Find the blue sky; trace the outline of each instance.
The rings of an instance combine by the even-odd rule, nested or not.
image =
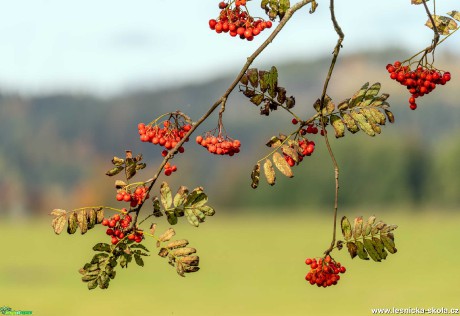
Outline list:
[[[171,84],[205,80],[210,77],[229,72],[236,72],[246,59],[268,35],[267,30],[251,43],[212,32],[207,25],[209,19],[218,16],[217,0],[184,1],[158,0],[117,1],[100,0],[96,1],[82,0],[16,0],[3,2],[0,16],[0,90],[24,93],[46,93],[56,91],[91,92],[108,95],[139,88],[160,88]],[[410,5],[410,0],[361,0],[345,1],[337,0],[335,13],[345,32],[344,53],[387,46],[398,46],[416,51],[431,43],[431,31],[423,25],[427,19],[423,6]],[[308,14],[308,7],[298,12],[280,35],[262,55],[257,63],[279,62],[295,59],[309,59],[325,54],[329,55],[336,40],[329,18],[328,1],[319,1],[319,7],[314,15]],[[441,14],[455,9],[460,10],[459,0],[444,0],[437,3],[437,13]],[[460,38],[457,34],[444,45],[441,50],[458,50]],[[253,15],[260,16],[264,15],[256,0],[248,4]]]

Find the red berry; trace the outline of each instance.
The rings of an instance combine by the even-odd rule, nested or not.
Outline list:
[[[113,220],[118,221],[120,220],[120,215],[119,214],[115,214],[113,217]]]
[[[109,220],[107,219],[103,219],[102,223],[100,223],[104,226],[108,226],[109,224]]]
[[[295,125],[298,124],[298,120],[295,118],[293,118],[291,122],[293,122],[291,123]]]
[[[209,20],[209,25],[212,30],[214,30],[217,23],[217,21],[213,19]]]

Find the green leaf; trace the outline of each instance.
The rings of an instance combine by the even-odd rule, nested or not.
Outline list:
[[[345,216],[343,216],[341,220],[341,227],[343,236],[346,241],[350,240],[352,236],[352,232],[351,225],[347,217]]]
[[[363,237],[368,236],[371,232],[372,226],[374,223],[376,219],[376,217],[374,216],[370,216],[366,223],[363,226],[362,235]]]
[[[258,73],[259,77],[260,89],[264,94],[266,92],[268,88],[268,85],[267,78],[268,80],[267,71],[260,70]]]
[[[362,232],[362,228],[363,220],[362,216],[360,216],[354,219],[353,233],[353,237],[356,239],[357,239],[361,236]]]
[[[335,105],[332,100],[328,95],[326,95],[324,101],[323,108],[322,112],[324,116],[325,116],[329,115],[333,113],[335,109]]]
[[[213,209],[212,207],[207,205],[202,205],[204,206],[199,207],[199,210],[205,214],[207,216],[213,216],[215,213],[214,207]]]
[[[385,115],[376,108],[369,108],[369,111],[371,114],[376,123],[380,124],[381,125],[385,125],[386,121],[386,119]]]
[[[358,254],[358,249],[355,243],[351,242],[347,242],[347,246],[348,252],[349,252],[352,259]]]
[[[118,174],[119,173],[124,170],[124,166],[116,166],[105,173],[107,174],[105,175],[110,176],[114,176]]]
[[[368,239],[364,239],[364,245],[366,250],[369,255],[374,261],[379,262],[381,261],[381,259],[378,253],[374,247],[372,240]]]
[[[97,288],[98,284],[97,279],[95,279],[93,280],[88,282],[87,285],[87,286],[89,290],[93,290],[93,289]]]
[[[460,22],[460,12],[458,11],[451,11],[447,13],[447,14],[456,20]]]
[[[250,98],[250,102],[251,102],[257,106],[261,104],[265,97],[264,98],[264,94],[256,94]]]
[[[99,243],[97,244],[93,247],[94,252],[95,251],[101,251],[110,253],[111,252],[110,245],[106,243]]]
[[[439,34],[444,35],[449,35],[450,32],[457,29],[458,27],[456,22],[451,18],[444,16],[434,15],[432,16]],[[432,24],[431,19],[428,19],[425,25],[430,28],[433,29],[433,25]]]
[[[375,237],[373,237],[372,240],[374,247],[378,254],[381,259],[387,259],[385,258],[389,255],[388,254],[384,248],[384,244],[383,243],[379,238]]]
[[[254,167],[252,172],[251,175],[251,179],[252,181],[251,186],[254,190],[255,189],[258,187],[260,178],[260,163],[257,163]]]
[[[187,206],[199,207],[206,204],[208,200],[208,199],[207,195],[203,192],[203,187],[197,187],[189,194],[184,205]]]
[[[194,212],[193,213],[192,209],[185,209],[185,215],[190,224],[196,227],[198,227],[200,222],[198,218]]]
[[[387,116],[390,123],[394,123],[395,121],[394,114],[390,111],[386,109],[384,110],[386,115]]]
[[[131,179],[136,173],[136,161],[132,158],[126,158],[125,162],[126,168],[125,170],[126,174],[127,180]]]
[[[172,195],[171,190],[167,182],[163,182],[160,188],[160,195],[161,201],[165,209],[169,209],[171,207],[172,203]]]
[[[258,72],[256,68],[252,68],[247,70],[247,73],[250,84],[255,88],[257,88],[259,83],[258,74]]]
[[[162,214],[161,209],[160,202],[157,196],[153,200],[153,205],[154,211],[153,209],[153,214],[155,217],[159,217],[163,216],[163,212]]]
[[[167,219],[169,224],[172,225],[176,225],[178,221],[178,219],[175,213],[175,211],[166,211],[165,214],[166,212]]]
[[[352,118],[350,114],[346,113],[341,113],[342,118],[348,130],[353,134],[359,131],[359,128],[356,123],[354,119]]]
[[[268,91],[269,95],[273,98],[275,98],[277,94],[278,72],[275,66],[272,66],[270,72],[265,73],[266,79],[266,81],[268,85]]]
[[[355,241],[357,248],[357,253],[359,258],[363,260],[369,260],[368,255],[365,249],[364,248],[364,244],[360,241]]]
[[[137,243],[135,244],[130,245],[130,248],[133,249],[134,249],[138,248],[144,250],[144,251],[149,252],[149,251],[143,244]]]
[[[363,114],[359,111],[351,111],[350,114],[352,118],[356,121],[361,129],[362,130],[368,135],[371,136],[375,136],[375,133],[372,127],[367,120]]]
[[[397,249],[395,248],[395,244],[393,240],[387,235],[382,234],[381,233],[380,238],[384,245],[387,250],[392,254],[393,254],[397,252]]]
[[[52,226],[54,230],[55,233],[59,235],[63,230],[66,224],[67,218],[67,213],[65,210],[59,209],[54,209],[50,214],[56,217],[52,220]]]
[[[367,82],[353,95],[349,102],[349,108],[355,107],[358,104],[362,101],[364,97],[369,86],[369,82]]]
[[[144,262],[141,256],[137,254],[135,254],[134,257],[136,264],[142,267],[144,266]]]
[[[379,83],[374,83],[373,85],[369,87],[366,91],[363,99],[363,103],[359,106],[367,106],[371,104],[374,99],[378,94],[381,88],[381,84]]]
[[[345,132],[345,125],[339,116],[335,115],[331,115],[330,118],[330,120],[335,132],[335,137],[338,138],[343,137]]]
[[[287,11],[290,7],[290,1],[288,0],[280,0],[279,3],[279,9],[278,14],[281,20],[283,18]]]
[[[178,190],[173,200],[173,203],[174,207],[177,207],[184,204],[186,200],[189,193],[189,191],[187,187],[183,186],[181,186]]]

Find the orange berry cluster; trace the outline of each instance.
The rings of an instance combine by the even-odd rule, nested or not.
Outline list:
[[[411,70],[410,65],[404,66],[399,61],[395,61],[394,64],[389,64],[385,67],[390,74],[390,78],[397,81],[402,85],[406,86],[410,93],[409,104],[410,109],[415,110],[417,106],[415,99],[424,95],[428,94],[435,89],[438,84],[444,85],[451,79],[451,75],[449,72],[445,72],[435,69],[429,69],[425,67],[418,66],[416,70]]]
[[[143,239],[143,235],[142,231],[138,231],[127,235],[127,230],[132,220],[131,216],[127,214],[127,209],[121,209],[124,214],[121,218],[120,214],[116,214],[110,218],[106,219],[106,218],[102,220],[102,225],[109,227],[106,232],[107,235],[111,236],[111,243],[115,245],[121,240],[126,237],[130,240],[140,243]]]
[[[191,124],[180,124],[180,122],[171,122],[167,120],[162,123],[163,127],[158,126],[146,125],[142,123],[137,124],[141,142],[149,142],[153,144],[163,146],[167,150],[174,148],[177,144],[185,135],[191,128]],[[185,151],[182,146],[178,150],[181,154]]]
[[[305,263],[310,266],[310,270],[307,274],[305,278],[311,285],[315,285],[315,284],[319,287],[327,287],[332,285],[336,285],[340,278],[339,273],[346,273],[346,268],[339,263],[334,261],[328,254],[324,259],[320,258],[318,261],[315,259],[306,259]]]
[[[239,140],[233,140],[227,137],[209,135],[204,137],[200,135],[196,137],[196,142],[200,145],[206,148],[210,153],[218,155],[227,155],[232,156],[240,152],[240,148],[241,144]]]
[[[148,187],[140,186],[136,188],[136,190],[132,193],[130,193],[125,190],[121,190],[117,192],[116,196],[116,200],[118,201],[122,201],[129,202],[131,207],[135,207],[140,204],[143,200],[145,197],[145,199],[149,198],[149,194],[147,193],[148,189]]]
[[[213,19],[209,20],[209,27],[217,33],[229,33],[230,36],[234,37],[239,36],[241,39],[251,41],[264,30],[272,27],[272,22],[259,19],[255,20],[248,12],[245,7],[246,3],[246,0],[236,0],[233,5],[223,1],[218,4],[221,11],[217,20]]]

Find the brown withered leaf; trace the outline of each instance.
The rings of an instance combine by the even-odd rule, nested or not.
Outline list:
[[[68,234],[74,234],[76,231],[78,227],[77,219],[77,215],[75,212],[71,212],[69,215],[68,221],[68,225],[67,230]]]
[[[155,233],[157,225],[156,223],[152,223],[150,227],[150,233],[153,235],[155,235]]]
[[[193,266],[198,266],[199,264],[199,257],[197,256],[184,256],[186,257],[181,257],[179,260],[186,265]]]
[[[164,257],[168,256],[169,252],[168,249],[164,248],[161,248],[158,254],[160,257]]]
[[[97,224],[103,223],[102,222],[104,218],[104,212],[103,208],[98,208],[100,209],[95,209],[96,211],[97,220]]]
[[[260,163],[257,163],[254,167],[252,172],[251,175],[251,179],[252,181],[251,186],[254,190],[255,189],[258,187],[260,178]]]
[[[290,178],[293,177],[293,173],[291,168],[287,162],[284,158],[279,152],[275,152],[273,155],[273,161],[275,165],[281,173],[283,173],[285,176]]]
[[[376,219],[376,217],[374,216],[370,216],[369,218],[363,226],[362,235],[363,237],[368,236],[371,232],[372,226],[374,223]]]
[[[80,231],[82,235],[86,233],[88,230],[88,225],[87,214],[86,210],[82,210],[77,212],[77,220]]]
[[[353,233],[353,237],[356,239],[357,239],[361,236],[362,232],[363,217],[361,216],[358,217],[354,219]]]
[[[356,243],[351,242],[347,242],[347,246],[348,252],[349,252],[352,259],[357,256],[357,250],[358,250],[356,245],[354,244]]]
[[[87,213],[88,229],[89,229],[93,228],[96,224],[97,220],[97,211],[96,213],[95,209],[89,209],[88,211],[87,209]]]
[[[180,240],[176,240],[171,242],[166,245],[166,248],[171,249],[182,248],[188,245],[189,244],[188,240],[184,239]]]
[[[115,183],[115,188],[118,190],[123,189],[127,186],[126,182],[125,182],[121,180],[116,180]]]
[[[185,270],[184,268],[184,264],[182,262],[178,261],[176,261],[176,271],[180,276],[184,277]]]
[[[395,122],[395,118],[393,113],[390,111],[386,109],[384,110],[387,117],[390,122],[390,123],[394,123]]]
[[[63,230],[66,224],[67,218],[67,213],[65,210],[59,209],[55,209],[49,214],[55,216],[55,217],[52,221],[52,226],[54,230],[55,233],[59,235]]]
[[[269,147],[275,148],[280,146],[281,145],[281,141],[278,137],[274,136],[272,137],[271,137],[269,141],[265,144],[268,148]]]
[[[158,240],[162,242],[169,241],[175,234],[175,230],[172,228],[170,228],[164,232],[161,236],[159,236]]]
[[[447,13],[447,14],[456,20],[460,22],[460,12],[458,11],[451,11]]]
[[[275,183],[276,177],[272,162],[268,159],[266,159],[266,160],[263,167],[264,167],[264,173],[268,184],[273,186]]]
[[[295,162],[299,162],[299,156],[296,150],[292,148],[291,147],[286,145],[282,145],[281,148],[282,152],[288,156],[290,156]]]
[[[183,248],[178,248],[170,251],[171,255],[175,257],[177,257],[186,256],[191,254],[196,253],[196,249],[191,247],[181,247]]]
[[[343,236],[346,241],[350,240],[352,236],[352,228],[350,222],[346,216],[343,216],[341,220],[341,227]]]

